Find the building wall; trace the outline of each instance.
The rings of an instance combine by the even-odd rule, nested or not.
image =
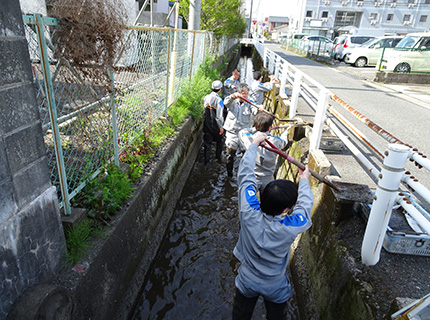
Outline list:
[[[15,300],[27,286],[43,281],[58,269],[65,246],[64,235],[60,217],[56,188],[51,186],[40,119],[33,86],[30,62],[24,30],[20,6],[18,1],[3,1],[0,15],[0,178],[0,319],[4,319]]]
[[[302,2],[305,8],[300,8],[300,1],[295,1],[290,14],[291,21],[290,26],[296,28],[294,32],[301,32],[324,35],[328,37],[335,37],[339,32],[340,25],[348,25],[348,16],[356,14],[359,18],[356,22],[354,32],[360,34],[365,34],[377,36],[381,36],[391,34],[405,34],[413,32],[430,31],[430,0],[398,0],[394,4],[392,0],[380,0],[376,1],[370,0],[308,0]],[[405,15],[410,15],[409,22],[404,23]],[[426,22],[420,22],[421,16],[427,16]],[[388,14],[392,14],[392,20],[387,20]],[[322,15],[324,11],[328,13],[325,19]],[[336,19],[337,15],[344,19]],[[310,10],[311,16],[306,15]],[[408,1],[415,1],[413,4]]]

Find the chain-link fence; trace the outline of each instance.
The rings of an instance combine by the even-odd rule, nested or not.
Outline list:
[[[315,36],[304,37],[299,39],[294,38],[294,37],[289,35],[289,36],[284,38],[281,42],[281,45],[288,47],[294,48],[314,55],[326,57],[333,57],[334,44],[329,40],[323,37]]]
[[[207,55],[220,56],[237,43],[237,39],[223,39],[216,41],[212,33],[203,31],[191,31],[168,28],[128,27],[125,31],[127,39],[126,44],[112,67],[102,71],[109,75],[107,84],[92,76],[92,70],[102,67],[89,61],[87,65],[76,66],[64,57],[63,51],[68,48],[59,49],[56,33],[58,23],[57,19],[35,16],[24,16],[27,41],[32,64],[33,78],[44,136],[52,183],[57,187],[60,204],[66,214],[70,214],[70,201],[85,185],[87,179],[96,176],[104,164],[111,162],[118,164],[120,153],[163,114],[167,114],[168,107],[180,97],[182,86],[191,79]]]

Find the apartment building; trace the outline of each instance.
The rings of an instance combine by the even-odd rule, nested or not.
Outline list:
[[[306,33],[325,36],[329,38],[333,38],[343,33],[347,33],[364,34],[377,36],[390,35],[401,35],[414,32],[430,31],[430,0],[292,0],[291,10],[288,15],[290,19],[290,33]]]

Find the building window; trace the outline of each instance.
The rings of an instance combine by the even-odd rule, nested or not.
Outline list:
[[[387,17],[387,19],[385,20],[389,21],[393,21],[394,14],[388,14]]]
[[[312,10],[308,10],[306,13],[306,17],[308,18],[312,18],[313,11]]]
[[[415,0],[408,0],[408,4],[415,4]]]
[[[371,13],[369,19],[370,20],[377,20],[378,16],[378,14],[376,13]]]
[[[338,11],[336,13],[334,27],[353,26],[354,26],[358,28],[361,20],[362,14],[362,12],[339,11]]]
[[[425,0],[424,4],[430,4],[430,0]]]
[[[328,18],[328,13],[330,12],[326,11],[322,11],[321,18]]]
[[[426,22],[427,20],[427,15],[421,15],[420,17],[420,21],[418,22]]]
[[[403,22],[410,21],[411,15],[409,14],[405,14],[403,17]]]
[[[390,2],[394,3],[397,3],[397,0],[393,0]]]

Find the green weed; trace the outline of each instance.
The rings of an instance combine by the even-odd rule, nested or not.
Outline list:
[[[89,247],[90,247],[89,243],[92,235],[95,230],[92,220],[84,220],[84,221],[66,230],[65,234],[67,251],[67,262],[71,264],[75,264],[86,252]]]

